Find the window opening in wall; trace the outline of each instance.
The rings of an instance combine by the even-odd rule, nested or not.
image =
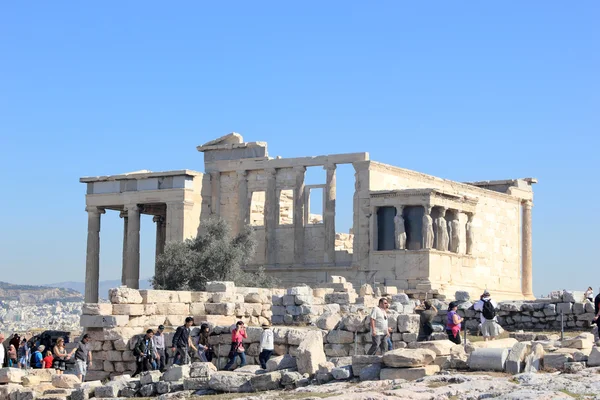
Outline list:
[[[292,225],[294,222],[293,218],[294,210],[293,206],[294,202],[294,189],[284,189],[280,191],[279,198],[279,225]]]
[[[308,217],[307,224],[310,225],[323,224],[323,188],[310,188],[309,192],[308,205]]]
[[[355,171],[352,164],[338,164],[336,167],[336,193],[335,216],[335,224],[336,236],[335,247],[336,251],[346,251],[352,254],[353,238],[352,231],[354,220],[353,221],[354,211]]]
[[[264,226],[264,218],[265,196],[265,191],[256,191],[252,193],[250,208],[250,226]]]
[[[395,250],[395,229],[394,218],[396,214],[396,208],[392,206],[385,206],[383,207],[379,207],[377,211],[377,250],[381,251],[388,250]]]

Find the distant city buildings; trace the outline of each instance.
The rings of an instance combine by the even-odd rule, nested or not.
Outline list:
[[[0,301],[0,324],[4,333],[9,335],[15,332],[23,334],[32,330],[53,330],[78,331],[81,329],[79,325],[81,310],[83,302],[62,302],[58,301],[53,304],[23,304],[16,300],[10,300],[8,301]]]

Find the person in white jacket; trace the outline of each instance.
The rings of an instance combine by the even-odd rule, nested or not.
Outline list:
[[[492,300],[489,292],[486,289],[478,301],[474,305],[474,310],[481,312],[480,318],[481,324],[481,331],[485,341],[494,340],[502,331],[502,327],[497,323],[496,309],[498,306],[496,302]]]
[[[259,350],[260,352],[259,357],[259,361],[262,369],[267,369],[266,364],[272,354],[274,350],[274,335],[273,331],[268,323],[262,323],[263,330],[260,342]]]

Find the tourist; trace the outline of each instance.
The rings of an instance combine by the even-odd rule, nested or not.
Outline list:
[[[463,318],[457,314],[458,303],[454,302],[450,302],[448,310],[447,317],[446,331],[448,336],[448,339],[456,344],[461,344],[461,336],[460,338],[461,324]]]
[[[14,333],[12,338],[9,343],[9,345],[13,345],[15,348],[16,350],[20,345],[21,339],[19,334],[18,333]]]
[[[53,349],[54,360],[53,367],[56,371],[57,375],[63,374],[66,369],[66,363],[65,361],[67,356],[67,352],[65,346],[65,342],[64,338],[58,338],[57,342]]]
[[[158,355],[157,360],[157,364],[156,368],[162,372],[166,369],[167,363],[168,362],[166,356],[165,346],[164,325],[159,325],[156,332],[152,338],[155,351]]]
[[[6,355],[6,350],[4,346],[4,342],[5,338],[3,334],[0,331],[0,365],[1,367],[5,367],[8,363]]]
[[[135,372],[131,377],[134,377],[143,372],[152,370],[152,360],[159,357],[155,350],[153,340],[154,332],[152,329],[148,329],[143,337],[139,339],[135,346],[134,351],[134,355],[136,356],[137,368]]]
[[[15,367],[18,365],[17,358],[17,351],[14,345],[10,343],[8,353],[7,359],[8,357],[8,367]]]
[[[64,343],[65,345],[69,343],[70,343],[70,334],[72,333],[68,332],[67,332],[64,338]]]
[[[45,352],[45,356],[42,361],[44,370],[45,369],[49,369],[52,368],[54,359],[50,350],[48,350]]]
[[[29,348],[27,344],[27,341],[24,337],[18,349],[19,364],[18,365],[19,368],[27,369],[28,367],[29,353]]]
[[[92,353],[88,345],[90,339],[88,334],[84,334],[82,338],[76,347],[68,354],[67,359],[70,359],[73,354],[75,355],[76,374],[82,382],[83,382],[87,373],[87,367],[88,363],[92,363]]]
[[[592,302],[594,301],[594,296],[592,287],[590,285],[586,291],[584,297],[584,302],[586,299]]]
[[[189,349],[190,347],[197,351],[191,340],[191,328],[195,320],[191,317],[186,317],[185,322],[183,326],[178,327],[174,335],[172,343],[172,350],[174,354],[175,359],[175,363],[184,365],[189,364],[190,360],[189,353]]]
[[[45,345],[39,345],[34,352],[32,358],[32,368],[39,369],[43,368],[43,357],[44,359],[43,353],[45,349]]]
[[[247,335],[243,321],[238,321],[235,328],[232,332],[231,339],[232,342],[231,347],[229,354],[229,360],[223,370],[229,370],[233,365],[237,356],[240,358],[240,362],[239,367],[246,365],[246,360],[245,349],[243,345],[243,339],[247,338]]]
[[[260,343],[259,348],[259,360],[262,370],[267,368],[266,364],[272,354],[274,350],[274,333],[270,326],[268,322],[262,324],[263,331],[261,335]]]
[[[208,324],[205,323],[201,325],[200,330],[198,341],[198,355],[202,362],[209,362],[213,359],[210,353],[210,346],[208,340],[209,340],[210,330]]]
[[[424,310],[420,314],[420,323],[418,336],[417,341],[428,341],[432,340],[433,328],[433,321],[439,311],[432,305],[431,301],[425,299],[424,304]]]
[[[503,331],[497,321],[496,310],[498,306],[496,302],[492,300],[489,292],[486,289],[480,297],[480,300],[474,304],[474,311],[481,311],[480,318],[481,323],[480,328],[485,341],[491,340],[495,340],[498,335]]]
[[[369,355],[375,355],[379,347],[382,354],[386,351],[387,345],[386,337],[389,336],[387,310],[389,307],[389,301],[385,298],[381,298],[377,307],[374,307],[370,315],[370,323],[372,339],[372,344],[367,353]]]

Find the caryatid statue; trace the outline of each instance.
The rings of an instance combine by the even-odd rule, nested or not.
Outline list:
[[[450,247],[450,251],[458,253],[460,248],[460,240],[461,230],[460,225],[459,214],[457,213],[454,219],[448,222],[449,229]]]
[[[426,205],[424,215],[422,219],[422,225],[423,249],[429,249],[433,248],[434,242],[434,237],[433,220],[430,214],[431,214],[432,207]]]
[[[397,206],[396,209],[397,213],[394,219],[395,231],[395,235],[396,249],[406,249],[406,242],[407,236],[405,228],[404,219],[402,216],[403,206]]]
[[[436,218],[437,232],[437,238],[436,245],[437,245],[436,249],[442,251],[448,251],[449,245],[449,240],[447,223],[445,219],[446,209],[445,207],[441,207],[440,212],[440,216]]]
[[[472,225],[474,214],[472,213],[467,213],[468,220],[466,224],[466,254],[472,254],[473,249],[474,237],[473,227]]]

